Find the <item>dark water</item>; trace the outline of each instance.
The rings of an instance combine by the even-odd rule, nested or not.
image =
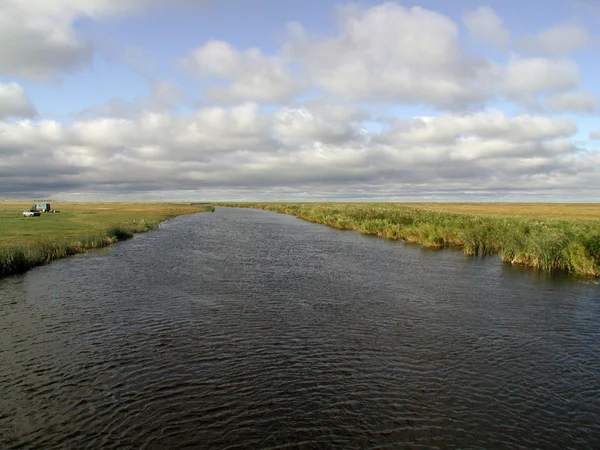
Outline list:
[[[290,216],[251,210],[219,209],[214,213],[183,217],[165,224],[162,231],[142,235],[98,253],[66,259],[19,276],[0,280],[0,448],[475,448],[600,448],[600,286],[557,277],[537,276],[524,269],[502,266],[497,259],[470,259],[455,251],[432,251],[310,224]]]

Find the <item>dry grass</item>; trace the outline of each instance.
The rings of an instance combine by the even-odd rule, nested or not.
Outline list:
[[[540,203],[404,203],[396,205],[401,205],[420,208],[431,211],[465,214],[478,216],[499,217],[516,217],[536,219],[581,220],[600,220],[600,204],[562,204]]]
[[[403,207],[435,212],[443,212],[486,217],[495,217],[541,219],[572,220],[593,220],[600,221],[600,203],[586,204],[568,203],[456,203],[434,202],[318,202],[310,203],[301,202],[284,202],[289,205],[298,204],[314,204],[336,206],[395,207]],[[283,202],[274,202],[271,204],[283,204]],[[212,203],[217,205],[220,203]]]

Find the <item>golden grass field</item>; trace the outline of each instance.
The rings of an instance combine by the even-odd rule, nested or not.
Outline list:
[[[398,203],[401,205],[420,208],[432,211],[496,217],[518,217],[536,219],[581,220],[600,220],[600,204],[578,204],[572,203],[568,204],[538,203]]]
[[[401,207],[414,208],[436,212],[443,212],[488,217],[525,218],[533,219],[578,220],[600,220],[600,203],[583,204],[573,203],[471,203],[467,202],[457,203],[433,202],[272,202],[271,205],[282,204],[312,204],[324,206],[345,206],[343,205],[374,207]],[[248,201],[248,205],[258,203]]]

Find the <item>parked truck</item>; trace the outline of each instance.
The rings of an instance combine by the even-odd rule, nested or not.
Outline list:
[[[40,203],[33,205],[31,209],[32,211],[47,212],[51,211],[51,204],[49,203]]]

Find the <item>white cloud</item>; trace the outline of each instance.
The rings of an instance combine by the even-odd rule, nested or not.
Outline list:
[[[586,47],[592,43],[592,39],[587,30],[579,26],[571,24],[565,24],[553,27],[536,34],[525,37],[519,40],[518,45],[521,51],[528,53],[547,55],[565,55]]]
[[[487,6],[483,6],[473,11],[464,14],[462,18],[464,25],[475,38],[484,40],[496,47],[501,48],[506,47],[510,40],[510,31],[505,27],[502,19],[494,10]]]
[[[29,99],[24,88],[18,84],[13,82],[14,83],[0,83],[0,119],[11,117],[32,117],[36,115],[36,111],[35,108]]]
[[[497,69],[499,71],[495,74],[496,80],[492,82],[498,90],[503,93],[510,99],[516,101],[526,101],[541,93],[548,92],[557,92],[576,88],[580,80],[580,73],[578,65],[573,61],[566,59],[555,60],[544,58],[524,58],[513,55],[506,67]]]
[[[565,93],[557,94],[550,96],[546,99],[546,104],[549,110],[553,112],[593,113],[598,110],[599,105],[598,96],[589,92],[567,92]]]
[[[94,48],[93,44],[87,40],[76,31],[73,23],[78,19],[83,18],[100,19],[121,17],[125,15],[142,11],[156,4],[172,4],[166,0],[62,0],[42,1],[2,0],[0,4],[0,74],[39,80],[48,80],[54,78],[62,71],[77,69],[90,61]]]
[[[253,48],[241,51],[225,41],[209,41],[186,56],[181,62],[184,67],[209,84],[204,93],[210,101],[226,103],[248,100],[260,102],[288,102],[299,94],[308,92],[342,101],[388,104],[398,103],[424,105],[440,109],[459,111],[480,109],[491,99],[502,97],[532,109],[540,110],[540,95],[550,95],[575,89],[580,81],[579,66],[573,61],[565,58],[527,57],[511,54],[506,64],[470,57],[460,45],[457,25],[447,16],[419,7],[408,8],[389,1],[370,8],[364,8],[352,3],[337,9],[337,31],[331,36],[314,36],[297,23],[288,24],[288,36],[276,55],[264,55],[259,49]],[[490,8],[481,8],[463,18],[473,32],[486,30],[500,44],[509,38],[499,18]]]
[[[396,3],[384,3],[366,10],[353,4],[339,9],[338,34],[332,37],[313,37],[298,24],[289,25],[289,39],[282,52],[304,69],[303,74],[313,86],[326,94],[351,101],[424,104],[441,109],[463,110],[481,106],[494,97],[502,96],[521,105],[537,107],[539,94],[560,92],[576,88],[580,79],[579,66],[573,61],[565,58],[553,59],[540,57],[530,58],[512,54],[505,65],[488,60],[480,60],[469,57],[459,43],[457,26],[450,18],[436,12],[417,7],[406,8]],[[483,24],[499,44],[508,39],[500,20],[490,8],[482,8],[464,17],[474,33],[475,23]],[[495,28],[485,22],[495,22]]]
[[[358,124],[353,123],[342,120],[338,121],[332,120],[323,115],[316,114],[309,109],[303,107],[299,108],[288,108],[287,107],[279,110],[275,116],[274,128],[278,135],[281,143],[289,147],[297,146],[299,148],[306,146],[312,146],[317,143],[330,144],[336,144],[340,145],[345,142],[359,141],[365,135]]]
[[[308,110],[319,117],[328,122],[349,122],[353,123],[365,121],[370,119],[370,114],[365,108],[349,103],[337,103],[329,99],[323,98],[314,98],[305,102],[301,107]]]
[[[59,23],[48,20],[32,20],[22,11],[6,11],[6,4],[0,7],[0,74],[36,79],[48,79],[58,70],[68,70],[76,68],[90,59],[92,51],[92,45],[77,36],[70,23],[63,20]]]
[[[300,88],[300,83],[287,68],[285,60],[280,57],[270,57],[263,55],[260,49],[254,48],[241,52],[226,42],[212,40],[192,52],[182,60],[182,66],[199,77],[216,77],[224,80],[229,83],[225,88],[213,86],[207,92],[207,96],[212,100],[226,102],[235,102],[241,100],[249,100],[265,102],[289,100]]]
[[[151,159],[174,160],[202,158],[214,152],[255,151],[263,146],[269,147],[270,134],[267,119],[261,116],[257,105],[249,103],[227,109],[220,107],[202,107],[190,115],[180,116],[164,113],[144,112],[132,119],[114,118],[97,118],[75,122],[67,130],[69,144],[106,154],[137,156]],[[147,151],[152,148],[152,152]]]
[[[338,34],[332,38],[310,37],[299,24],[291,24],[289,40],[282,52],[301,65],[312,85],[329,94],[353,101],[357,100],[432,104],[441,107],[460,107],[482,99],[482,95],[469,84],[477,75],[477,64],[465,58],[458,42],[458,32],[456,24],[444,15],[418,7],[408,8],[389,2],[365,10],[353,4],[338,9]]]
[[[591,132],[589,135],[589,138],[592,140],[600,140],[600,128],[599,130]]]
[[[364,115],[358,110],[345,114],[343,105],[317,103],[279,108],[272,114],[261,113],[258,105],[249,103],[230,108],[204,107],[188,115],[145,112],[129,119],[96,118],[65,125],[51,121],[0,122],[0,189],[4,192],[108,191],[112,192],[177,191],[276,191],[285,187],[286,192],[416,192],[425,192],[429,189],[449,194],[459,189],[494,191],[508,188],[544,191],[551,187],[568,191],[574,189],[576,174],[586,180],[585,190],[600,189],[600,169],[587,166],[594,161],[593,153],[579,152],[569,138],[577,131],[573,121],[525,115],[511,118],[497,111],[484,112],[466,116],[450,115],[399,120],[380,133],[364,130],[356,120]],[[45,177],[37,177],[41,166]]]
[[[165,80],[151,84],[148,94],[126,101],[115,98],[74,115],[72,123],[43,120],[19,120],[37,115],[23,88],[16,83],[0,84],[0,192],[17,193],[86,191],[96,192],[251,192],[359,195],[373,193],[392,196],[400,192],[449,194],[468,191],[499,193],[507,190],[535,192],[593,193],[600,188],[599,154],[576,147],[574,141],[577,128],[574,120],[523,114],[514,117],[485,107],[498,99],[538,111],[592,113],[599,108],[595,94],[579,91],[580,69],[574,60],[555,56],[575,47],[572,40],[558,51],[535,57],[511,54],[505,63],[471,57],[461,45],[457,23],[443,14],[418,7],[409,8],[390,1],[369,8],[350,4],[337,9],[337,29],[327,36],[313,34],[298,24],[290,24],[279,51],[268,54],[257,48],[241,49],[225,41],[210,40],[183,57],[179,63],[197,78],[212,106],[203,106],[173,82]],[[44,80],[88,61],[93,48],[72,26],[78,18],[113,18],[141,12],[149,5],[167,1],[126,0],[118,3],[106,0],[38,2],[27,9],[21,1],[7,0],[0,4],[0,73]],[[470,33],[499,47],[506,46],[511,38],[499,17],[488,7],[465,15],[463,21]],[[139,48],[131,47],[121,55],[141,75],[151,75],[156,60]],[[423,106],[430,116],[397,118],[390,111],[403,111],[406,104]],[[434,111],[479,111],[461,115]],[[591,133],[589,139],[600,139],[600,131]],[[181,105],[194,110],[182,115]]]
[[[392,138],[390,142],[400,142],[413,144],[463,141],[475,138],[480,141],[491,140],[499,140],[505,143],[509,142],[518,143],[551,139],[570,136],[576,132],[577,128],[572,120],[564,119],[553,119],[545,117],[527,115],[519,116],[511,119],[499,111],[489,111],[491,112],[468,115],[450,115],[434,117],[415,118],[407,122],[401,122],[385,132],[382,137]]]

